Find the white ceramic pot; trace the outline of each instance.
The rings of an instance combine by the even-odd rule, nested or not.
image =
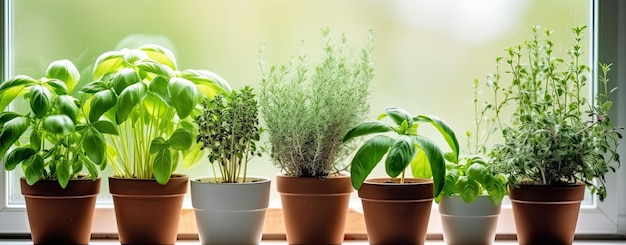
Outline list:
[[[254,181],[243,183],[213,183],[214,177],[205,177],[191,180],[191,196],[197,224],[200,241],[203,244],[259,244],[261,241],[266,212],[269,203],[270,179],[262,177],[249,177],[246,179]]]
[[[438,206],[441,217],[443,230],[443,236],[445,243],[450,245],[459,244],[493,244],[495,239],[498,216],[502,205],[495,205],[488,196],[480,196],[471,203],[465,203],[459,195],[453,196],[447,196],[443,197]]]

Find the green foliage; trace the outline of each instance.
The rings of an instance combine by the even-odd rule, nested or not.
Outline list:
[[[460,156],[458,161],[447,156],[446,168],[445,185],[440,195],[436,197],[435,201],[439,202],[443,196],[459,195],[467,203],[474,201],[480,195],[489,195],[491,200],[496,204],[499,204],[507,193],[506,183],[506,179],[504,175],[494,172],[487,158],[487,148],[485,145],[496,129],[495,125],[496,121],[494,117],[490,117],[492,105],[488,103],[479,104],[479,87],[478,80],[474,80],[473,92],[474,98],[472,103],[474,112],[474,130],[466,132],[467,140],[467,154]]]
[[[371,62],[372,40],[370,31],[367,47],[361,49],[360,55],[353,55],[344,51],[347,47],[347,41],[344,35],[339,45],[332,44],[328,28],[322,31],[324,56],[322,62],[313,68],[307,63],[307,57],[304,52],[288,65],[268,67],[265,63],[262,49],[260,57],[260,67],[262,74],[260,100],[262,112],[269,135],[269,142],[271,146],[271,156],[274,163],[289,176],[324,177],[341,169],[341,161],[350,153],[350,147],[342,141],[343,136],[353,127],[364,120],[369,112],[368,98],[373,77],[373,70]]]
[[[234,91],[230,94],[221,94],[209,99],[203,101],[203,113],[195,118],[199,129],[197,139],[198,142],[202,143],[202,149],[209,149],[208,157],[212,165],[216,182],[231,183],[246,182],[247,165],[251,158],[255,156],[261,156],[261,152],[257,150],[256,144],[259,141],[262,130],[259,126],[258,113],[258,105],[252,88],[246,86],[238,91]],[[222,179],[219,179],[214,167],[216,162]]]
[[[392,120],[394,124],[387,124],[379,121],[375,122],[365,122],[353,128],[344,136],[343,141],[347,142],[354,138],[373,134],[377,135],[365,141],[357,151],[351,162],[351,178],[353,187],[358,190],[367,177],[386,154],[385,165],[386,173],[393,178],[401,176],[400,183],[404,183],[405,171],[407,167],[411,166],[414,177],[429,178],[434,178],[435,196],[438,196],[444,187],[446,173],[444,155],[440,148],[431,140],[418,134],[419,123],[428,123],[437,128],[448,144],[452,152],[446,153],[452,161],[458,162],[459,147],[456,137],[452,129],[443,121],[433,116],[421,115],[414,117],[401,108],[388,108],[379,116],[379,120],[387,117]],[[395,138],[379,133],[392,132],[398,134]]]
[[[193,119],[201,110],[198,102],[204,97],[212,97],[218,94],[231,92],[227,82],[213,72],[202,70],[177,70],[176,60],[172,52],[161,46],[148,44],[135,49],[125,49],[107,52],[101,55],[95,63],[93,74],[94,81],[85,85],[79,92],[89,95],[87,114],[89,121],[94,124],[96,120],[111,122],[106,124],[100,124],[96,127],[104,131],[118,131],[120,135],[113,135],[107,139],[110,143],[106,156],[112,163],[114,174],[119,177],[148,179],[154,177],[159,184],[166,184],[181,158],[185,166],[192,166],[200,159],[194,156],[201,154],[192,147],[197,130],[194,126]]]
[[[619,166],[619,157],[616,151],[618,140],[621,136],[617,131],[621,128],[613,126],[608,115],[611,106],[606,75],[609,70],[609,65],[602,65],[601,92],[597,94],[595,103],[588,103],[583,95],[587,81],[590,68],[580,62],[581,50],[581,34],[586,27],[573,28],[574,38],[573,46],[567,53],[567,59],[560,58],[553,52],[554,46],[550,39],[551,31],[534,27],[532,38],[524,43],[507,49],[508,57],[497,59],[498,66],[504,60],[509,69],[505,72],[511,77],[506,85],[498,70],[487,83],[502,100],[494,100],[493,106],[498,121],[502,116],[499,112],[504,106],[512,106],[516,110],[511,117],[510,124],[498,123],[504,139],[504,144],[497,145],[491,152],[496,171],[507,174],[509,184],[515,185],[521,182],[552,185],[566,184],[582,181],[602,200],[606,198],[605,174]]]
[[[85,167],[91,178],[95,180],[98,176],[97,164],[102,168],[106,167],[104,134],[117,135],[117,129],[106,126],[111,122],[98,120],[90,121],[86,119],[84,103],[69,95],[80,78],[77,68],[68,60],[58,60],[51,63],[46,70],[46,75],[40,79],[36,79],[23,75],[19,75],[2,83],[0,87],[0,99],[3,103],[0,115],[0,157],[4,158],[5,169],[14,170],[20,163],[28,184],[32,185],[41,180],[57,180],[61,187],[65,188],[70,179],[77,178]],[[4,111],[10,102],[20,98],[21,95],[29,104],[29,111],[24,112],[12,111]]]

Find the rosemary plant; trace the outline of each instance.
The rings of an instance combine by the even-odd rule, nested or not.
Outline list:
[[[261,131],[258,118],[258,105],[252,88],[247,86],[238,91],[233,91],[229,94],[220,94],[214,97],[204,100],[202,104],[203,110],[202,114],[196,117],[196,122],[199,127],[197,142],[202,143],[201,149],[208,149],[208,158],[211,163],[214,174],[215,182],[231,183],[246,182],[247,172],[247,165],[251,158],[255,156],[261,156],[261,152],[257,150],[256,144],[259,140]],[[215,169],[216,162],[219,170],[220,179]]]
[[[608,80],[606,76],[610,66],[601,64],[602,73],[599,78],[601,91],[597,94],[595,103],[589,103],[583,95],[588,78],[590,67],[581,62],[581,35],[586,27],[573,27],[574,39],[573,47],[567,52],[567,59],[558,58],[554,53],[554,44],[550,39],[551,31],[545,30],[542,36],[540,27],[534,27],[532,38],[520,45],[509,47],[507,58],[497,58],[498,65],[503,59],[509,68],[506,72],[511,78],[507,85],[498,70],[487,83],[496,94],[502,96],[502,100],[495,100],[493,104],[497,120],[501,120],[502,107],[514,106],[510,124],[498,121],[505,143],[496,146],[491,153],[497,172],[509,174],[509,184],[515,185],[521,183],[552,185],[569,184],[581,181],[602,200],[606,198],[605,174],[619,166],[619,157],[616,151],[621,128],[613,125],[608,114],[612,103],[609,99]]]
[[[348,145],[342,142],[344,135],[352,128],[364,120],[370,109],[368,101],[373,75],[371,58],[372,46],[372,34],[370,30],[367,47],[361,49],[360,56],[345,52],[347,41],[344,34],[339,45],[332,44],[329,29],[323,29],[321,33],[323,42],[322,48],[325,55],[321,63],[312,68],[307,62],[307,57],[304,53],[304,46],[302,53],[287,65],[277,66],[268,66],[264,60],[262,48],[260,56],[261,82],[260,104],[269,135],[272,161],[284,172],[290,176],[315,177],[323,177],[342,169],[341,162],[350,152]]]

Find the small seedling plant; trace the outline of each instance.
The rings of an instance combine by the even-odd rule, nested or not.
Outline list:
[[[418,126],[422,123],[427,123],[433,125],[443,137],[452,151],[447,153],[447,158],[458,161],[459,146],[454,131],[442,120],[433,116],[420,115],[413,117],[405,110],[401,108],[388,108],[378,117],[379,121],[371,122],[365,122],[353,128],[344,136],[343,141],[347,142],[354,138],[377,134],[368,139],[359,147],[351,161],[350,168],[351,178],[353,187],[358,190],[374,168],[385,157],[385,170],[389,177],[394,178],[400,176],[400,184],[405,182],[406,169],[410,166],[414,177],[433,178],[435,193],[435,197],[439,195],[445,184],[445,165],[444,154],[437,144],[430,139],[418,133]],[[395,137],[382,134],[388,132],[395,132]],[[385,118],[389,118],[392,123],[388,123],[380,121]]]

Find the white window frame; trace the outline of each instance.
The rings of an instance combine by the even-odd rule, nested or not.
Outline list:
[[[613,117],[617,125],[626,125],[626,15],[626,1],[612,0],[594,0],[591,9],[592,29],[593,37],[590,41],[594,49],[592,53],[593,59],[592,63],[599,61],[605,63],[613,63],[612,71],[610,79],[617,82],[619,88],[613,98],[618,103],[614,103]],[[609,194],[605,202],[596,201],[593,206],[583,206],[580,212],[576,232],[578,238],[626,238],[626,166],[622,166],[616,173],[607,176],[607,190]],[[0,237],[25,235],[29,233],[28,221],[24,207],[8,206],[7,175],[1,163],[0,178]],[[2,12],[0,18],[0,55],[2,62],[0,69],[0,79],[5,80],[12,76],[10,73],[11,59],[9,34],[11,36],[11,0],[0,0],[0,8]],[[111,205],[98,205],[93,226],[93,234],[100,234],[104,235],[117,233],[115,217]],[[515,234],[514,220],[510,206],[503,208],[499,220],[497,234],[504,236]],[[435,205],[430,217],[429,234],[440,235],[441,231],[440,217]],[[622,142],[619,148],[623,160],[626,156],[626,142]]]

